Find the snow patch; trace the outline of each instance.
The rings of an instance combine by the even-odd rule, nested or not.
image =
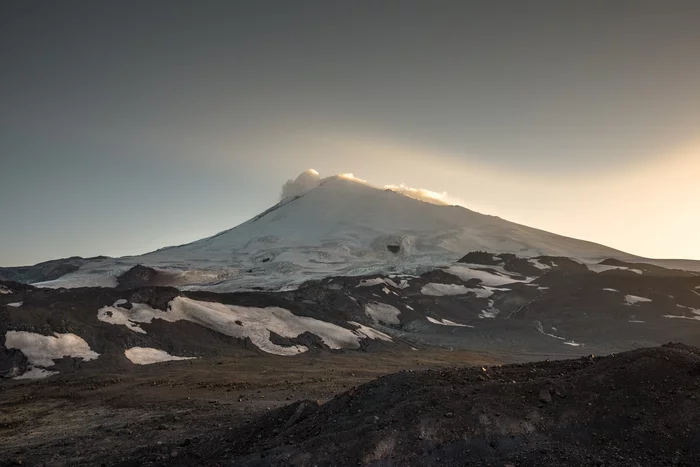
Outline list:
[[[463,295],[471,292],[475,294],[477,298],[489,298],[497,291],[508,291],[510,289],[485,286],[481,288],[469,288],[463,285],[428,283],[421,290],[422,295],[437,296],[442,296]]]
[[[401,323],[398,317],[401,311],[391,305],[375,302],[365,305],[365,313],[374,320],[375,323],[382,323],[388,325],[397,325]]]
[[[626,295],[625,298],[625,304],[629,306],[632,306],[638,303],[640,303],[651,302],[652,300],[648,298],[632,295]]]
[[[57,371],[50,371],[42,368],[36,367],[30,367],[26,372],[19,376],[12,378],[16,380],[21,380],[25,379],[30,380],[41,379],[60,373]]]
[[[54,337],[23,331],[7,331],[5,338],[5,347],[19,349],[26,356],[31,367],[30,374],[26,379],[32,379],[49,376],[56,372],[40,371],[33,371],[35,367],[50,367],[54,365],[54,360],[67,357],[82,358],[85,362],[98,358],[99,354],[91,350],[87,342],[75,334],[69,333],[64,334],[54,333]]]
[[[476,267],[485,267],[482,265],[471,265],[473,266],[458,264],[460,265],[454,265],[446,269],[447,272],[456,276],[465,281],[476,279],[480,280],[482,285],[491,286],[500,286],[515,283],[527,283],[534,279],[529,278],[525,280],[514,279],[498,266],[488,266],[488,268],[498,272],[493,272],[473,268]]]
[[[603,291],[614,292],[619,293],[619,291],[615,289],[611,288],[604,288],[602,289]]]
[[[471,292],[475,294],[477,298],[488,298],[492,296],[496,291],[509,291],[510,289],[485,286],[484,286],[481,288],[475,288],[467,289]],[[493,301],[489,299],[489,306],[493,306]]]
[[[10,294],[14,292],[12,291],[8,288],[6,286],[0,285],[0,295],[5,294]]]
[[[665,318],[676,319],[696,320],[700,321],[700,316],[693,316],[673,315],[661,315]]]
[[[542,323],[539,321],[535,321],[535,326],[538,332],[542,333],[544,335],[563,341],[562,344],[571,346],[576,347],[583,346],[583,344],[576,342],[572,340],[567,340],[566,338],[549,333],[545,332]],[[558,330],[554,327],[550,328],[555,331]]]
[[[677,306],[677,307],[686,309],[690,311],[692,313],[698,315],[700,315],[700,309],[696,309],[688,306],[678,305]]]
[[[377,340],[381,340],[391,342],[394,340],[388,335],[372,328],[353,321],[349,321],[348,323],[358,328],[354,331],[358,334],[370,339]]]
[[[496,317],[500,312],[500,310],[494,308],[490,308],[486,310],[482,310],[478,315],[478,317],[482,319],[486,318],[487,319],[491,319],[496,318]]]
[[[370,287],[385,284],[385,279],[381,278],[382,277],[378,277],[376,278],[368,279],[364,279],[360,281],[360,283],[355,287]]]
[[[541,263],[538,259],[533,258],[528,260],[532,265],[541,270],[547,270],[551,269],[552,266],[545,264]]]
[[[79,270],[75,272],[64,275],[57,279],[49,281],[34,283],[31,285],[41,288],[50,288],[54,289],[59,288],[97,287],[112,288],[117,287],[117,277],[128,270],[131,266],[127,266],[120,269],[116,269],[105,272],[104,271],[96,272]]]
[[[125,350],[124,354],[132,363],[140,365],[145,365],[162,362],[188,360],[198,358],[196,357],[185,357],[173,356],[162,350],[153,348],[137,347],[133,347]]]
[[[23,303],[21,300],[20,302],[16,302],[7,304],[7,306],[12,307],[16,307],[14,308],[20,307],[24,304]]]
[[[428,283],[422,287],[421,294],[425,295],[434,296],[444,296],[463,295],[468,293],[471,289],[468,288],[462,285],[448,284],[432,283]]]
[[[431,317],[426,317],[429,322],[440,325],[447,326],[462,327],[466,327],[473,328],[474,326],[469,325],[461,324],[445,319],[443,319],[439,320]]]
[[[170,310],[166,312],[150,308],[149,305],[134,303],[130,310],[117,307],[104,307],[98,311],[98,319],[112,324],[123,325],[135,332],[146,333],[137,323],[149,323],[154,319],[161,319],[169,322],[188,321],[232,337],[243,339],[247,338],[262,351],[279,355],[294,355],[307,351],[307,347],[302,345],[282,346],[270,342],[271,332],[286,338],[295,338],[306,331],[317,335],[330,349],[353,348],[360,348],[360,339],[366,336],[337,325],[307,317],[298,316],[285,309],[277,307],[262,308],[227,305],[215,302],[198,301],[183,297],[176,297],[170,304]]]
[[[600,264],[586,264],[587,268],[592,272],[599,273],[608,271],[613,270],[624,270],[632,272],[641,275],[643,274],[643,271],[623,266],[616,266]]]

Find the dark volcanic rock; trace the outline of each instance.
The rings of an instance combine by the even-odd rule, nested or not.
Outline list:
[[[169,302],[173,300],[176,297],[181,295],[181,292],[177,289],[173,287],[145,287],[137,290],[130,297],[129,302],[144,303],[155,309],[167,311]]]
[[[120,275],[117,279],[118,287],[122,289],[131,289],[151,285],[153,281],[158,275],[158,273],[155,269],[141,265],[137,265]]]
[[[607,357],[489,367],[400,373],[384,377],[339,395],[320,407],[309,401],[302,401],[270,412],[251,424],[229,432],[222,439],[217,436],[197,447],[196,457],[204,464],[247,466],[286,465],[306,466],[355,465],[457,465],[577,466],[696,465],[700,457],[700,446],[696,441],[700,435],[700,408],[694,398],[700,385],[700,358],[698,349],[672,345],[659,348],[642,349]],[[174,465],[185,465],[194,453],[189,450]]]
[[[11,281],[0,280],[0,287],[1,287],[13,294],[28,292],[30,292],[36,288],[33,286],[19,282]]]
[[[15,349],[7,349],[3,346],[0,346],[0,377],[5,378],[10,378],[22,375],[27,370],[28,360],[26,356],[19,350]]]
[[[459,263],[468,263],[486,265],[498,265],[503,263],[495,254],[482,251],[474,251],[465,255],[465,256],[458,260]]]

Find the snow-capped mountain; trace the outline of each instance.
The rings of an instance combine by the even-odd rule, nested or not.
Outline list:
[[[289,289],[309,280],[333,276],[353,276],[383,273],[419,273],[435,267],[450,264],[468,252],[477,250],[498,253],[513,253],[523,256],[551,255],[576,258],[584,262],[596,262],[608,258],[640,262],[641,258],[591,242],[565,237],[475,212],[463,207],[426,202],[393,190],[377,188],[349,176],[336,176],[320,179],[315,171],[307,171],[283,187],[284,199],[273,207],[237,227],[189,244],[165,248],[144,255],[114,259],[102,258],[84,263],[79,269],[41,286],[68,287],[95,285],[116,286],[118,277],[137,264],[156,270],[147,273],[152,284],[218,291],[253,289]],[[700,268],[696,263],[677,264],[667,261],[643,260],[668,267]]]

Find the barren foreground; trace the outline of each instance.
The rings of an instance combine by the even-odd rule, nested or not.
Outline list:
[[[700,349],[673,343],[662,347],[641,349],[605,357],[591,356],[568,360],[500,365],[492,358],[463,352],[433,351],[326,354],[307,355],[296,358],[249,356],[218,361],[181,362],[156,365],[120,375],[70,375],[31,384],[14,383],[2,387],[2,451],[5,464],[42,465],[216,465],[249,466],[287,465],[304,466],[358,465],[585,466],[700,466]]]
[[[246,353],[242,357],[165,363],[139,367],[123,372],[74,373],[38,382],[5,382],[0,388],[0,465],[35,465],[58,466],[91,465],[143,465],[178,462],[183,465],[217,465],[202,446],[228,437],[238,427],[275,408],[300,400],[313,400],[315,404],[326,402],[335,395],[386,374],[406,369],[416,370],[459,365],[498,363],[494,358],[463,351],[422,350],[405,353],[385,351],[373,353],[351,352],[340,354],[321,353],[290,358]]]

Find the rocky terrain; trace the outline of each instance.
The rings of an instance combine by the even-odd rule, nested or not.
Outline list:
[[[700,366],[697,349],[680,344],[657,347],[671,341],[700,347],[700,277],[699,273],[611,259],[592,264],[565,257],[526,257],[475,251],[448,265],[419,274],[381,274],[331,277],[308,282],[294,290],[223,293],[179,289],[155,284],[158,275],[139,265],[115,277],[116,287],[42,288],[18,282],[0,281],[0,434],[0,465],[309,465],[437,465],[590,466],[698,465],[696,447]]]
[[[150,365],[130,365],[111,371],[84,367],[78,372],[60,374],[43,380],[5,380],[0,386],[0,466],[134,466],[157,462],[172,463],[178,456],[185,465],[217,465],[194,451],[231,433],[233,429],[277,408],[301,400],[313,400],[315,405],[330,400],[334,395],[389,373],[407,369],[416,370],[468,364],[487,364],[500,363],[496,358],[465,351],[450,351],[426,348],[419,352],[397,352],[387,349],[377,352],[324,353],[316,352],[290,357],[242,352],[237,356],[167,362]]]
[[[700,349],[675,344],[601,357],[593,355],[576,359],[502,365],[492,357],[457,351],[387,352],[284,357],[247,355],[237,358],[164,363],[106,374],[63,375],[39,382],[16,381],[2,387],[0,438],[0,465],[37,465],[52,466],[85,465],[134,466],[182,465],[257,466],[405,465],[544,466],[695,466],[700,460],[699,433]]]
[[[658,348],[642,349],[602,358],[591,356],[574,360],[511,365],[445,369],[416,372],[406,371],[384,377],[345,392],[319,407],[314,401],[301,401],[269,413],[217,440],[209,440],[190,450],[206,462],[240,466],[285,465],[446,465],[588,466],[697,465],[700,460],[700,446],[695,442],[700,434],[698,397],[700,393],[700,350],[680,345],[671,345]],[[190,461],[186,455],[176,460],[175,465],[185,465]]]
[[[700,274],[614,260],[588,265],[563,257],[520,258],[514,255],[473,252],[452,265],[417,275],[377,275],[361,277],[332,277],[308,283],[294,291],[219,293],[153,286],[148,268],[137,266],[117,278],[122,287],[108,288],[43,289],[12,282],[0,282],[0,375],[33,378],[86,369],[112,370],[167,360],[235,356],[243,352],[289,356],[311,351],[333,352],[389,348],[399,351],[428,347],[471,350],[507,358],[516,354],[521,361],[609,353],[679,341],[700,346]]]

